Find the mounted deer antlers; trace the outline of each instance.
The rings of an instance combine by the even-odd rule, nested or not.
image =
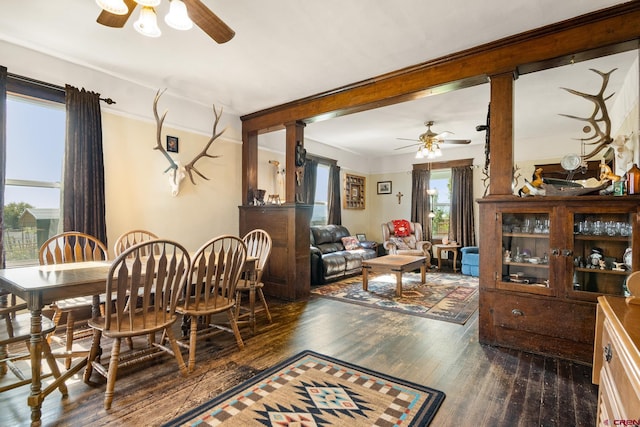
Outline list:
[[[159,150],[169,162],[169,167],[165,170],[165,174],[170,171],[170,183],[172,190],[172,195],[176,196],[179,192],[180,185],[185,176],[185,173],[189,175],[191,182],[196,185],[192,172],[194,172],[204,179],[210,180],[195,168],[195,163],[203,157],[216,158],[221,156],[208,154],[207,152],[212,143],[226,131],[226,128],[217,133],[217,126],[222,115],[223,109],[218,112],[214,103],[213,108],[215,119],[213,127],[212,136],[206,144],[203,150],[190,162],[183,167],[180,166],[178,162],[175,162],[163,147],[161,139],[162,127],[168,111],[167,109],[160,118],[157,109],[157,105],[160,98],[166,89],[164,90],[158,90],[153,102],[153,111],[155,119],[157,125],[155,150]]]
[[[207,151],[213,142],[225,132],[226,128],[220,132],[216,133],[218,124],[223,111],[222,107],[219,112],[215,109],[215,103],[213,106],[213,110],[215,118],[211,137],[203,149],[192,161],[185,165],[185,170],[189,176],[191,181],[195,186],[195,182],[193,178],[192,171],[196,173],[205,180],[210,180],[195,168],[195,164],[200,158],[204,157],[213,158],[217,158],[221,156],[217,155],[212,155],[207,153]]]
[[[610,75],[617,69],[614,69],[607,73],[604,73],[594,69],[589,69],[599,75],[603,78],[601,89],[597,94],[593,95],[566,88],[562,88],[570,93],[580,96],[594,103],[594,110],[590,117],[585,118],[564,114],[560,115],[570,118],[588,122],[592,126],[585,126],[582,130],[586,133],[593,131],[593,134],[589,137],[580,139],[583,144],[598,145],[589,154],[582,154],[583,161],[591,158],[612,142],[611,133],[611,122],[605,102],[615,94],[613,93],[605,98],[604,94]],[[604,123],[604,129],[600,129],[600,122]],[[597,117],[599,113],[601,117]]]

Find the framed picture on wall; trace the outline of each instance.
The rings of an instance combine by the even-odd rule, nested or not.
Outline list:
[[[361,242],[366,241],[366,235],[364,234],[356,234],[356,238]]]
[[[377,182],[377,194],[391,194],[392,192],[392,181],[381,181]]]
[[[179,147],[179,141],[178,137],[172,136],[167,135],[166,140],[166,150],[167,152],[171,152],[178,153]]]

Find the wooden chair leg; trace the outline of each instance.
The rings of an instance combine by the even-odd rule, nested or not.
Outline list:
[[[232,330],[236,339],[237,343],[238,346],[240,350],[244,349],[244,344],[237,324],[234,316],[234,312],[233,308],[231,308],[226,312],[228,313],[229,321]]]
[[[237,290],[236,293],[236,299],[235,312],[235,316],[236,320],[239,318],[242,292]]]
[[[258,294],[262,302],[264,309],[266,315],[269,323],[272,323],[272,317],[269,310],[262,288],[258,288]]]
[[[112,401],[113,401],[115,385],[117,375],[119,356],[120,354],[121,338],[115,338],[113,342],[112,351],[107,373],[107,382],[104,401],[104,408],[108,411],[111,407]]]
[[[61,374],[58,367],[56,360],[51,351],[51,349],[47,341],[43,339],[42,347],[43,345],[43,352],[46,360],[55,379],[59,378]],[[63,397],[68,397],[68,390],[64,381],[61,381],[58,387]]]
[[[73,345],[74,333],[75,320],[73,310],[67,311],[66,335],[65,339],[66,351],[69,354],[71,353]],[[72,359],[70,355],[65,360],[65,368],[68,370],[71,366]]]
[[[196,343],[197,337],[198,321],[197,317],[191,317],[191,324],[189,344],[188,372],[190,373],[194,371],[195,365]]]
[[[173,351],[180,371],[183,376],[188,376],[189,371],[185,363],[173,332],[169,326],[163,333],[163,337],[165,334],[170,343],[171,348]]]
[[[92,363],[97,359],[98,355],[102,333],[100,330],[96,329],[94,332],[92,343],[87,363],[83,377],[83,381],[88,384],[93,370],[93,366]]]

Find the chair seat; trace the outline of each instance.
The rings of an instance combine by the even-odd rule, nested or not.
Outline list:
[[[185,315],[198,316],[211,314],[214,312],[223,312],[235,306],[235,301],[218,296],[217,298],[210,298],[207,304],[202,300],[199,302],[197,308],[194,299],[189,300],[186,305],[184,303],[180,303],[176,309],[177,313]]]
[[[167,319],[166,314],[162,312],[158,312],[155,317],[155,321],[147,315],[145,319],[142,313],[135,315],[131,323],[127,316],[122,323],[120,332],[113,329],[105,331],[105,318],[101,317],[97,319],[92,319],[88,321],[88,325],[92,328],[102,331],[103,335],[111,338],[128,337],[134,335],[140,335],[144,333],[152,333],[163,329],[177,320],[177,316],[174,315]],[[116,314],[112,314],[111,319],[112,326],[117,323]],[[142,330],[146,332],[141,333]]]
[[[31,315],[28,313],[17,314],[17,316],[11,320],[13,330],[10,334],[4,321],[0,322],[0,344],[5,345],[30,339],[31,333]],[[45,335],[55,331],[55,324],[49,319],[43,316],[42,321],[42,334]]]
[[[88,308],[92,307],[93,302],[93,298],[90,296],[81,297],[69,298],[57,301],[53,304],[59,309],[63,311],[68,310],[72,310],[88,307]],[[101,301],[102,303],[105,297],[101,296]]]
[[[251,286],[251,281],[246,279],[240,279],[237,284],[236,289],[237,290],[239,291],[244,290],[249,290]],[[255,284],[254,288],[261,288],[265,287],[263,282],[260,282]]]

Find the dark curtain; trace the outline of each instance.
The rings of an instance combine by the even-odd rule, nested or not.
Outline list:
[[[336,165],[332,165],[331,164],[329,174],[328,208],[328,224],[341,225],[341,214],[340,181],[340,167]]]
[[[317,172],[318,162],[311,159],[307,159],[305,163],[304,170],[303,186],[302,195],[302,202],[305,204],[313,205],[315,201],[315,197],[317,178]]]
[[[101,114],[99,94],[78,89],[68,85],[64,88],[66,92],[66,139],[63,172],[63,188],[62,203],[63,231],[79,231],[96,237],[106,245],[107,241],[105,209],[105,192],[103,159]]]
[[[2,207],[2,212],[0,212],[0,267],[5,269],[4,232],[4,201],[6,165],[6,103],[7,93],[6,89],[7,83],[7,68],[0,65],[0,207]]]
[[[452,194],[450,224],[450,238],[455,240],[463,246],[475,246],[474,214],[473,209],[474,200],[473,191],[473,171],[470,166],[462,167],[452,168]]]
[[[412,172],[412,186],[411,209],[411,221],[416,222],[421,224],[424,231],[424,240],[431,241],[432,237],[432,229],[431,218],[429,218],[429,214],[432,209],[430,197],[427,193],[430,181],[430,171],[423,169],[414,169]]]

